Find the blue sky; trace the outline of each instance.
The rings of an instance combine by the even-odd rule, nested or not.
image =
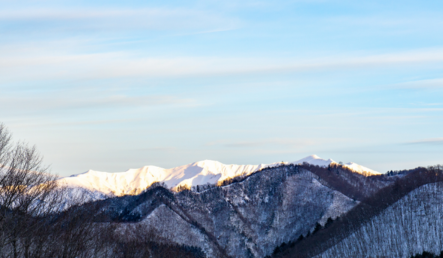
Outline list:
[[[149,165],[172,167],[206,159],[218,160],[224,163],[253,164],[297,160],[311,154],[344,162],[352,161],[381,172],[443,163],[443,3],[439,1],[232,1],[102,1],[0,1],[0,121],[7,125],[17,138],[36,145],[55,174],[66,175],[83,172],[89,169],[113,172]]]

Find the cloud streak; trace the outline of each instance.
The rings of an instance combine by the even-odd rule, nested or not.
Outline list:
[[[182,76],[208,76],[247,75],[320,71],[365,69],[370,68],[379,69],[383,67],[403,67],[409,65],[443,63],[443,49],[428,49],[379,55],[366,55],[354,56],[347,54],[326,58],[314,58],[296,61],[278,58],[245,58],[237,57],[233,58],[212,56],[200,57],[187,56],[183,57],[140,57],[128,52],[112,52],[96,54],[63,54],[55,55],[48,50],[42,49],[40,53],[51,53],[44,56],[38,53],[21,56],[17,48],[16,56],[0,52],[0,56],[6,56],[0,60],[0,73],[3,79],[15,81],[26,79],[100,79],[124,77],[159,77]],[[443,83],[441,79],[400,84],[399,87],[440,87]]]
[[[342,141],[345,139],[311,139],[303,138],[305,139],[287,138],[270,138],[272,139],[267,139],[244,141],[223,141],[211,142],[206,145],[211,146],[222,146],[228,148],[260,148],[273,147],[282,148],[304,147],[317,145],[326,143],[330,143]]]
[[[111,30],[134,29],[163,30],[212,30],[235,27],[240,24],[239,20],[232,17],[223,16],[216,12],[203,10],[177,8],[173,9],[159,8],[143,8],[133,9],[121,8],[117,9],[101,8],[60,9],[48,8],[33,8],[31,9],[5,9],[0,11],[0,23],[13,24],[29,24],[39,31],[50,31],[60,27],[85,30],[90,29],[102,29]],[[63,35],[63,31],[57,31],[58,34]]]
[[[398,84],[395,84],[394,87],[399,88],[421,89],[434,89],[443,88],[443,78],[439,78],[437,79],[433,79],[421,80],[406,82]],[[434,104],[436,103],[430,103],[426,105],[441,105],[440,103]]]
[[[425,139],[416,141],[408,142],[405,144],[422,145],[443,145],[443,138],[433,138],[429,139]]]
[[[70,94],[67,93],[63,96],[43,96],[39,98],[33,97],[0,97],[0,108],[7,109],[14,107],[14,112],[21,110],[27,110],[32,111],[52,110],[54,111],[62,109],[84,109],[88,110],[109,108],[113,109],[126,108],[137,108],[159,106],[189,106],[196,105],[195,101],[192,99],[179,98],[175,96],[162,95],[154,96],[129,96],[121,95],[99,96],[84,96],[77,94]]]
[[[52,128],[60,126],[62,127],[83,126],[97,125],[110,124],[119,124],[135,122],[142,120],[140,119],[110,119],[102,120],[99,119],[95,120],[86,120],[67,122],[52,122],[42,121],[30,123],[29,121],[27,122],[13,122],[9,125],[15,128],[30,128],[43,127]]]
[[[74,9],[65,9],[43,8],[33,8],[31,9],[6,10],[0,11],[0,20],[37,20],[41,19],[50,20],[67,20],[76,19],[99,18],[133,17],[136,16],[164,17],[175,16],[190,16],[198,14],[200,12],[190,10],[150,8],[130,9],[103,9],[105,8],[97,9],[92,8]]]

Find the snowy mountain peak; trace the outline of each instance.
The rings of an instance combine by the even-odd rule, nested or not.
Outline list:
[[[296,164],[303,164],[304,162],[314,165],[326,167],[330,164],[333,163],[337,163],[331,159],[326,160],[322,159],[318,156],[314,154],[315,155],[311,155],[297,161],[291,163]]]
[[[314,154],[314,155],[309,156],[295,162],[291,162],[294,164],[302,164],[305,162],[310,163],[308,164],[315,165],[325,167],[333,163],[338,164],[338,163],[331,159],[329,159],[325,160]],[[346,167],[347,167],[355,172],[362,174],[369,175],[377,175],[381,174],[381,173],[355,163],[351,162],[342,165]]]
[[[92,193],[96,193],[100,196],[119,196],[131,194],[137,194],[147,188],[155,182],[164,182],[169,189],[181,186],[191,187],[199,185],[212,184],[216,184],[222,182],[227,179],[239,176],[245,176],[264,168],[276,166],[282,163],[278,162],[270,164],[250,165],[227,165],[217,161],[209,160],[205,160],[169,169],[165,169],[157,166],[146,166],[136,169],[130,169],[125,172],[111,173],[90,170],[84,173],[60,179],[60,182],[70,188],[82,188]],[[330,164],[336,162],[331,159],[325,160],[316,155],[312,155],[291,163],[294,164],[302,164],[305,162],[314,165],[326,167]],[[381,174],[377,172],[357,164],[351,162],[343,165],[359,173],[372,174]]]

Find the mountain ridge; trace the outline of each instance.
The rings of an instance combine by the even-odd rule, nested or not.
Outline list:
[[[137,169],[130,169],[125,172],[110,173],[91,170],[83,173],[62,178],[57,181],[63,185],[72,189],[82,189],[88,192],[91,200],[101,199],[112,196],[118,196],[139,194],[155,182],[161,182],[165,183],[167,187],[172,189],[180,187],[189,188],[204,185],[214,185],[219,184],[225,180],[242,176],[247,176],[262,169],[269,167],[274,167],[283,164],[301,164],[306,163],[323,167],[338,163],[331,159],[326,160],[322,159],[315,154],[293,162],[277,162],[269,164],[249,165],[224,164],[220,162],[211,160],[204,160],[173,168],[167,169],[155,166],[147,166]],[[366,175],[376,175],[380,173],[355,163],[350,162],[342,165],[356,172]]]

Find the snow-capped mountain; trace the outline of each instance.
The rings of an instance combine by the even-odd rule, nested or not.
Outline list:
[[[137,194],[147,188],[155,182],[164,182],[168,188],[173,188],[179,186],[184,186],[191,187],[199,185],[214,184],[220,183],[229,178],[234,178],[240,176],[246,176],[267,167],[274,167],[283,163],[279,162],[270,164],[250,165],[226,165],[217,161],[207,160],[197,162],[169,169],[166,169],[154,166],[147,166],[137,169],[131,169],[125,172],[111,173],[90,170],[84,173],[60,179],[59,182],[69,188],[78,189],[84,189],[93,194],[92,199],[101,199],[107,196],[120,196]],[[299,164],[306,163],[319,166],[326,167],[330,164],[338,163],[331,159],[326,160],[322,159],[316,155],[312,155],[293,162],[282,162],[285,164]],[[343,165],[358,173],[375,174],[380,174],[380,173],[351,162]]]
[[[275,248],[283,243],[307,234],[314,229],[317,223],[324,225],[328,219],[334,219],[351,209],[361,201],[341,192],[328,184],[318,171],[310,172],[308,166],[285,165],[266,168],[245,178],[241,181],[221,187],[214,187],[201,191],[188,191],[174,192],[159,186],[153,186],[139,195],[133,196],[129,195],[102,200],[95,203],[103,222],[114,221],[123,230],[130,226],[140,227],[147,231],[158,232],[158,237],[181,245],[198,247],[209,257],[253,257],[262,258],[271,254]],[[330,171],[333,177],[340,181],[340,176],[351,172],[341,170],[339,175],[334,171]],[[353,189],[353,185],[343,185],[347,189]],[[322,171],[329,171],[324,168],[317,168]],[[357,173],[356,177],[366,177]]]
[[[129,227],[140,227],[147,231],[158,232],[158,237],[180,245],[198,247],[209,257],[253,257],[262,258],[272,254],[276,247],[312,233],[318,228],[345,214],[379,190],[394,183],[399,177],[395,176],[367,176],[363,173],[356,173],[341,166],[325,167],[335,161],[323,160],[316,156],[310,156],[298,161],[282,165],[272,164],[247,176],[243,176],[220,187],[212,186],[198,187],[193,191],[172,191],[159,185],[153,185],[138,195],[129,195],[101,200],[93,203],[101,222],[114,221],[123,231]],[[225,176],[229,168],[236,168],[239,174],[244,173],[244,168],[223,165],[225,170],[218,170],[219,177]],[[214,163],[204,162],[198,171],[209,171],[215,174],[208,165]],[[252,165],[245,174],[258,169]],[[193,177],[204,175],[197,172]],[[191,163],[190,168],[195,167]]]
[[[248,175],[267,166],[263,164],[259,165],[226,165],[217,161],[205,160],[169,169],[166,169],[154,166],[147,166],[137,169],[130,169],[125,172],[109,173],[90,170],[88,172],[60,179],[60,183],[64,184],[70,188],[83,188],[93,192],[97,192],[108,195],[120,196],[130,194],[137,194],[151,185],[155,182],[164,182],[170,189],[179,186],[191,186],[210,184],[215,184],[228,178],[232,178],[237,176]]]

